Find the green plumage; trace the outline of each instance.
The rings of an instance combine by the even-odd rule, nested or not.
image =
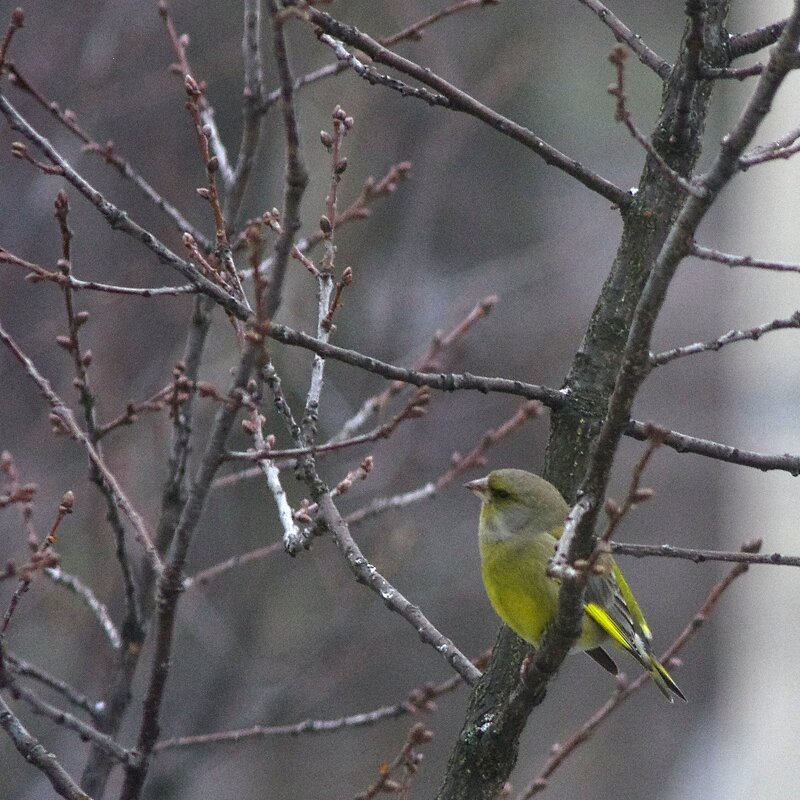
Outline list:
[[[485,478],[466,485],[482,498],[479,531],[482,576],[488,596],[496,612],[510,628],[532,645],[537,646],[544,631],[557,615],[559,583],[546,574],[547,563],[554,553],[569,507],[553,485],[532,473],[514,469],[501,469],[491,473]],[[673,693],[685,700],[681,691],[652,653],[650,645],[651,634],[640,608],[615,562],[609,555],[604,555],[596,562],[602,573],[590,577],[587,585],[581,631],[574,649],[589,651],[593,658],[610,671],[615,671],[613,662],[600,647],[611,643],[631,654],[648,672],[664,696],[671,701]]]

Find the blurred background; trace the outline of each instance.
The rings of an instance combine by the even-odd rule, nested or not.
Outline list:
[[[337,318],[335,343],[408,366],[425,351],[435,331],[452,327],[486,294],[500,296],[493,313],[447,353],[447,368],[560,386],[615,253],[620,217],[603,201],[520,146],[474,120],[370,86],[349,72],[302,90],[298,106],[311,182],[302,205],[308,234],[323,211],[329,165],[318,138],[337,102],[353,117],[340,208],[357,195],[365,178],[409,159],[412,176],[392,197],[376,202],[372,218],[337,231],[338,267],[351,265],[356,279]],[[323,539],[295,560],[280,554],[188,591],[181,602],[174,659],[162,715],[163,737],[342,716],[402,700],[413,687],[450,676],[444,661],[372,593],[357,585],[331,541]],[[756,567],[736,584],[686,651],[677,679],[691,702],[670,708],[650,685],[627,703],[552,779],[549,795],[606,798],[795,798],[799,711],[797,614],[800,583],[790,568]],[[194,191],[205,179],[156,3],[27,0],[25,28],[12,43],[12,58],[46,96],[75,111],[82,126],[126,158],[197,226],[213,235],[209,209]],[[636,185],[644,153],[613,119],[611,33],[577,1],[505,2],[453,16],[398,49],[623,187]],[[764,452],[799,452],[797,333],[788,331],[664,365],[647,380],[633,414],[677,430]],[[148,798],[344,798],[365,790],[400,749],[412,718],[333,733],[168,751],[157,757],[145,790]],[[656,496],[625,521],[618,540],[727,550],[758,534],[768,551],[799,552],[797,480],[784,473],[763,473],[662,449],[645,475]],[[480,585],[476,540],[477,502],[457,482],[433,499],[378,518],[353,531],[368,558],[467,654],[476,655],[494,642],[498,624]],[[76,492],[76,509],[58,539],[63,568],[87,581],[119,620],[123,604],[112,539],[78,444],[51,435],[45,404],[17,364],[4,352],[0,357],[0,448],[12,452],[22,479],[39,483],[34,522],[43,535],[65,490]],[[427,417],[402,426],[390,440],[320,460],[323,477],[334,484],[371,453],[375,471],[340,501],[343,512],[435,479],[520,405],[513,397],[462,393],[433,396]],[[92,312],[81,339],[94,353],[91,374],[104,420],[165,386],[181,353],[191,304],[187,298],[138,299],[82,294],[78,306]],[[800,307],[800,291],[792,275],[771,275],[687,260],[675,280],[653,344],[657,351],[788,316]],[[95,622],[73,596],[39,578],[21,602],[6,639],[11,649],[95,696],[103,687],[113,657]],[[798,163],[783,161],[751,170],[734,181],[701,229],[700,243],[734,252],[797,262]],[[172,1],[176,27],[190,36],[189,57],[196,77],[205,79],[222,136],[235,155],[240,129],[240,4]],[[10,157],[10,144],[19,137],[0,125],[0,246],[51,269],[61,253],[52,200],[65,183]],[[66,329],[59,289],[23,282],[21,270],[0,268],[0,319],[64,398],[75,403],[70,360],[53,340]],[[526,729],[513,782],[517,792],[538,772],[554,742],[562,740],[610,695],[613,682],[587,658],[570,658]],[[280,537],[273,500],[258,478],[213,493],[190,551],[189,574]],[[620,558],[661,649],[679,633],[725,568],[685,561]],[[94,209],[69,189],[75,275],[138,287],[181,282],[145,250],[106,226]],[[107,461],[150,526],[156,522],[171,433],[167,416],[152,414],[106,438]],[[91,182],[177,252],[181,234],[134,189],[21,94],[7,86],[9,98]],[[419,719],[434,731],[411,796],[433,797],[464,715],[468,694],[461,688]],[[386,387],[379,377],[329,362],[320,418],[320,439],[334,435],[366,398]],[[393,32],[442,7],[442,0],[336,0],[332,13],[376,36]],[[617,0],[612,9],[662,57],[674,60],[683,27],[682,4]],[[269,114],[243,217],[282,205],[283,134],[276,108]],[[548,427],[546,414],[489,451],[487,467],[541,468]],[[0,742],[0,797],[30,800],[51,796],[52,789],[2,738]],[[315,284],[306,271],[293,263],[278,321],[310,332],[316,323]],[[74,775],[82,769],[86,748],[77,738],[15,703],[17,714]],[[627,62],[627,94],[638,127],[649,131],[660,106],[660,81],[633,58]],[[752,83],[725,82],[715,91],[703,164],[736,117]],[[202,377],[225,387],[237,351],[229,322],[216,319]],[[311,354],[274,345],[272,353],[291,401],[303,403]],[[786,16],[791,3],[746,0],[732,3],[731,31],[748,30]],[[297,75],[331,61],[308,27],[289,25],[292,64]],[[769,141],[797,124],[798,80],[788,81],[758,141]],[[0,514],[0,560],[25,559],[25,541],[15,509]],[[642,445],[627,440],[618,454],[610,495],[621,498]],[[144,660],[121,738],[134,743],[149,662]],[[299,502],[304,488],[287,476],[289,498]],[[267,86],[276,86],[274,64],[266,47]],[[269,418],[268,429],[287,445],[279,419]],[[0,584],[0,607],[5,608],[15,586]],[[214,410],[201,403],[201,432]]]

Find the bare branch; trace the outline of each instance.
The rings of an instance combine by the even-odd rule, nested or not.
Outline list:
[[[368,711],[332,719],[307,719],[297,723],[277,726],[265,726],[257,725],[250,728],[161,740],[155,747],[155,753],[170,749],[226,742],[237,742],[244,739],[280,736],[297,736],[307,733],[329,733],[351,728],[369,726],[383,720],[435,710],[434,700],[464,685],[461,675],[453,675],[439,684],[426,683],[411,690],[403,700]],[[486,651],[472,662],[479,668],[485,666],[491,651]]]
[[[98,621],[108,641],[114,649],[119,649],[122,645],[121,637],[104,604],[100,602],[90,587],[85,584],[75,576],[65,572],[59,567],[44,569],[45,574],[55,583],[68,589],[77,595],[86,605]]]
[[[128,750],[112,739],[70,713],[43,700],[34,692],[28,688],[14,683],[9,686],[10,691],[16,696],[25,701],[35,713],[49,719],[56,724],[64,727],[77,733],[82,740],[90,742],[115,759],[118,763],[131,764],[136,761],[136,754]]]
[[[63,696],[66,700],[93,717],[97,714],[97,704],[72,686],[64,681],[51,675],[41,668],[22,659],[10,652],[4,652],[5,665],[16,675],[37,681]]]
[[[56,793],[67,800],[93,800],[77,784],[61,765],[53,754],[47,751],[39,741],[28,732],[0,695],[0,725],[8,734],[17,750],[27,762],[39,769],[48,778]]]
[[[317,26],[325,33],[337,40],[360,49],[376,62],[384,64],[416,80],[446,98],[450,109],[468,114],[484,122],[497,131],[513,139],[534,152],[548,164],[556,167],[577,180],[589,189],[621,208],[627,207],[631,199],[629,194],[547,143],[526,128],[499,114],[429,70],[395,53],[353,26],[343,24],[329,15],[298,0],[286,0],[285,5],[297,9],[297,14]]]
[[[238,300],[204,276],[197,267],[180,258],[148,231],[136,223],[123,211],[109,201],[70,166],[69,162],[17,112],[4,95],[0,94],[0,110],[6,118],[11,128],[20,132],[55,164],[58,172],[82,194],[104,217],[113,229],[122,231],[141,243],[155,254],[159,261],[176,269],[193,285],[206,294],[239,319],[247,319],[250,313]]]
[[[462,677],[470,685],[474,685],[481,673],[456,647],[453,642],[438,631],[417,606],[408,601],[395,587],[391,585],[365,557],[350,533],[347,523],[342,518],[329,493],[325,491],[319,499],[320,512],[347,564],[355,576],[357,581],[368,587],[380,596],[387,608],[399,614],[414,627],[423,642],[432,646]]]
[[[777,470],[789,472],[793,476],[800,476],[800,456],[789,454],[766,454],[745,450],[729,445],[695,437],[674,431],[667,431],[664,440],[664,444],[679,453],[691,453],[730,463],[762,470]],[[625,435],[643,442],[649,435],[648,430],[651,424],[631,420],[626,428]]]
[[[676,547],[668,544],[658,545],[646,545],[627,543],[611,542],[612,553],[632,556],[637,558],[648,557],[662,557],[689,560],[697,564],[703,563],[708,561],[740,563],[754,565],[800,566],[800,556],[788,556],[777,553],[764,554],[747,551],[736,552]]]
[[[687,356],[703,352],[716,351],[729,344],[744,341],[758,341],[763,334],[777,330],[794,329],[800,327],[800,310],[788,318],[775,320],[746,330],[736,329],[731,330],[714,340],[706,342],[699,342],[651,355],[650,359],[652,366],[661,366],[674,360]]]
[[[744,55],[753,53],[770,46],[777,42],[789,19],[784,19],[750,32],[731,36],[728,45],[731,58],[736,59]]]
[[[212,244],[204,234],[184,217],[179,210],[163,197],[131,164],[116,153],[112,142],[101,145],[78,124],[75,113],[69,110],[61,110],[58,103],[47,99],[20,71],[16,65],[9,64],[10,83],[34,99],[40,107],[47,111],[71,133],[83,143],[85,151],[97,154],[108,164],[114,167],[122,177],[129,181],[149,200],[169,217],[180,232],[188,232],[199,242],[206,251],[211,251]]]
[[[598,17],[612,32],[619,43],[627,45],[642,63],[653,71],[663,80],[667,79],[672,69],[672,65],[657,54],[645,44],[641,37],[630,29],[607,7],[597,0],[577,0],[583,5],[595,13]]]
[[[52,389],[49,383],[38,371],[31,360],[22,352],[4,328],[0,324],[0,339],[20,363],[51,406],[52,412],[51,419],[69,433],[71,437],[81,442],[85,448],[90,459],[103,476],[113,494],[116,503],[126,515],[134,526],[136,540],[143,546],[151,566],[159,575],[163,569],[160,557],[143,520],[122,491],[113,475],[107,467],[85,434],[76,423],[72,412]]]
[[[800,273],[800,264],[789,263],[780,261],[772,261],[757,259],[747,255],[743,256],[725,253],[693,243],[688,254],[703,260],[714,261],[732,267],[751,267],[768,271]]]

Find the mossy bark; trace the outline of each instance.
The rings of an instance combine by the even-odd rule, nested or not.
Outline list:
[[[593,443],[605,415],[631,327],[634,312],[651,269],[687,195],[654,158],[648,157],[633,201],[624,213],[624,227],[618,251],[564,385],[574,401],[553,413],[544,474],[568,498],[573,498],[586,470]],[[495,800],[516,763],[519,738],[531,711],[543,698],[522,690],[518,674],[528,646],[504,625],[498,637],[490,665],[472,693],[464,725],[452,753],[438,800]],[[685,177],[690,176],[700,154],[712,82],[695,79],[699,54],[709,67],[728,67],[729,60],[725,22],[729,8],[729,0],[710,0],[706,4],[692,3],[704,16],[700,38],[697,25],[687,24],[676,65],[665,82],[660,113],[653,139],[654,148],[673,170]]]

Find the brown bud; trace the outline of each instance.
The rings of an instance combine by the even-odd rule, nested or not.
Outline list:
[[[24,26],[24,21],[25,17],[24,10],[20,7],[16,7],[12,13],[11,20],[12,26],[16,28],[20,28]]]
[[[63,496],[60,504],[59,509],[65,513],[72,513],[74,506],[74,493],[69,489]]]
[[[341,281],[343,286],[350,286],[353,281],[353,272],[352,268],[348,266],[343,272]]]
[[[185,89],[188,95],[193,99],[197,99],[200,95],[200,91],[197,82],[193,79],[191,75],[186,75],[184,81]]]
[[[333,138],[329,132],[324,130],[320,132],[320,138],[321,142],[326,149],[330,150],[333,144]]]
[[[652,498],[655,493],[654,489],[647,487],[637,488],[632,497],[632,501],[635,503],[639,503],[644,502]]]
[[[38,490],[38,485],[35,483],[27,483],[20,487],[19,487],[16,493],[17,497],[23,502],[31,502]]]
[[[208,200],[210,198],[210,194],[209,190],[205,187],[198,187],[196,190],[197,194],[204,199]]]
[[[408,736],[408,741],[413,744],[423,744],[430,741],[433,737],[433,733],[422,724],[417,722],[410,730]]]
[[[336,175],[341,175],[346,170],[348,163],[347,158],[343,158],[338,161],[334,167],[334,171]]]
[[[87,349],[81,357],[81,362],[84,367],[87,367],[91,365],[93,359],[93,355],[91,349]]]
[[[76,326],[80,327],[88,321],[90,316],[88,311],[83,310],[77,313],[75,317]]]
[[[208,172],[212,174],[216,172],[219,168],[219,164],[218,160],[216,156],[212,156],[208,161],[206,166]]]
[[[332,225],[330,220],[326,215],[322,215],[320,219],[320,228],[323,233],[327,236],[331,234],[332,230]]]
[[[68,351],[74,350],[74,345],[73,340],[68,336],[64,335],[60,335],[55,337],[56,343],[62,348]]]
[[[604,505],[604,510],[608,517],[614,518],[618,517],[620,513],[620,509],[618,504],[612,498],[607,498]]]

